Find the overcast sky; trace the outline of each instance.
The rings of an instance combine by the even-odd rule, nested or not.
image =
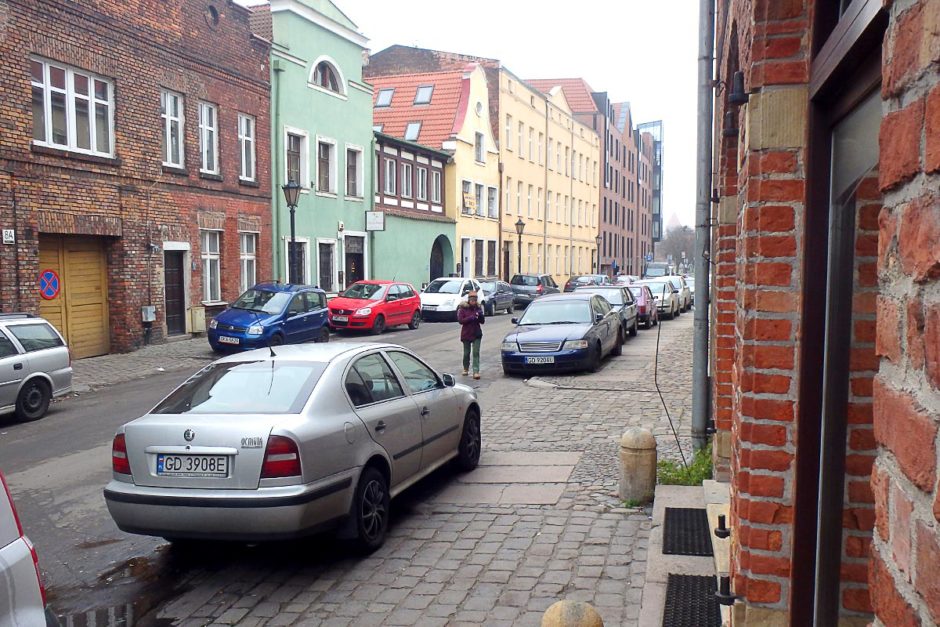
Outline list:
[[[614,102],[630,101],[634,123],[662,119],[664,123],[664,227],[674,213],[684,225],[694,224],[695,189],[696,69],[698,13],[695,0],[581,0],[573,3],[556,0],[476,0],[468,3],[451,0],[333,0],[370,40],[371,51],[378,51],[392,44],[412,45],[499,59],[521,78],[583,77],[596,91],[607,91]]]

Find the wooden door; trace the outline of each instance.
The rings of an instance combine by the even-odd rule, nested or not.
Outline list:
[[[168,335],[185,334],[185,301],[184,278],[184,253],[180,251],[166,251],[164,256],[165,315]]]

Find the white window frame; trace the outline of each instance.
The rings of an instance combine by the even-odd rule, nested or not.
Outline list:
[[[337,169],[338,165],[337,150],[337,143],[335,139],[318,136],[316,138],[316,170],[315,174],[317,187],[316,191],[318,195],[324,195],[332,197],[336,197],[338,188],[337,181]],[[321,143],[328,146],[330,151],[328,177],[329,190],[321,190],[319,186],[320,180],[320,163],[319,152]]]
[[[512,214],[511,205],[512,179],[512,178],[507,176],[505,185],[506,195],[504,205],[506,209],[507,214]]]
[[[410,199],[414,197],[413,182],[413,164],[408,162],[402,161],[401,164],[401,197]]]
[[[528,144],[528,158],[530,162],[535,162],[535,130],[533,127],[529,127]]]
[[[483,133],[479,132],[475,132],[474,137],[474,149],[475,161],[478,163],[485,163],[486,158],[485,143],[485,137]]]
[[[428,168],[423,166],[417,166],[417,183],[416,198],[420,201],[428,201]]]
[[[513,117],[509,114],[506,115],[505,130],[505,138],[506,136],[505,146],[506,150],[511,151],[513,150],[511,137],[513,132],[512,125]]]
[[[534,186],[530,184],[527,190],[527,211],[526,216],[530,218],[532,217],[532,202],[533,190]]]
[[[285,185],[288,181],[287,155],[288,141],[288,135],[294,135],[301,138],[300,160],[299,167],[300,181],[296,181],[306,190],[309,190],[310,186],[309,155],[309,135],[307,131],[293,127],[285,126],[284,128],[282,145],[283,147],[283,182]]]
[[[114,111],[114,87],[113,82],[103,77],[59,63],[32,56],[29,61],[42,64],[43,80],[41,84],[31,78],[31,86],[43,90],[43,140],[32,138],[33,144],[84,154],[100,156],[110,158],[114,156],[115,146]],[[66,144],[52,142],[52,92],[62,94],[65,99]],[[84,100],[88,106],[89,148],[80,148],[77,144],[76,121],[76,100]],[[99,105],[107,107],[109,132],[108,139],[109,151],[101,151],[97,149],[97,109]],[[65,75],[65,90],[53,86],[50,80],[50,67],[61,69]],[[75,93],[74,80],[76,75],[84,77],[88,80],[88,96]],[[95,80],[105,84],[107,93],[105,99],[98,98],[95,93]]]
[[[517,126],[518,130],[517,134],[518,142],[518,148],[517,153],[520,159],[524,159],[524,141],[525,125],[523,121],[519,121]]]
[[[347,89],[346,80],[338,62],[328,55],[320,55],[311,65],[307,80],[308,87],[320,92],[343,100],[347,100]],[[330,66],[336,78],[338,91],[333,91],[319,85],[314,82],[314,76],[317,68],[323,61]]]
[[[244,113],[239,113],[237,118],[238,132],[238,138],[240,157],[240,170],[239,179],[242,181],[253,182],[256,178],[256,140],[255,136],[256,126],[256,121],[255,117]],[[246,160],[246,152],[250,157]]]
[[[351,198],[358,199],[364,198],[364,150],[361,146],[345,143],[344,178],[344,191],[345,195]],[[350,152],[356,153],[356,179],[355,183],[357,188],[355,193],[350,193],[348,186],[348,169],[349,165],[348,161]]]
[[[480,217],[486,217],[485,196],[486,190],[485,185],[478,183],[474,184],[474,195],[476,207],[476,215]]]
[[[239,231],[240,284],[242,293],[257,283],[257,266],[259,233],[255,232]],[[253,250],[249,252],[244,244],[248,241],[253,241]],[[248,273],[249,264],[251,265],[250,278]]]
[[[168,167],[185,168],[185,101],[182,94],[164,89],[161,93],[161,117],[163,121],[164,152],[163,159],[163,165]],[[171,132],[171,126],[175,121],[179,126],[177,137],[179,144],[179,162],[170,161],[171,148],[170,144]],[[170,116],[168,104],[170,98],[177,98],[179,116]]]
[[[553,170],[552,165],[552,151],[553,141],[550,137],[548,140],[546,154],[546,163],[548,170]]]
[[[546,192],[546,204],[545,221],[547,222],[551,221],[552,209],[552,191],[548,190]]]
[[[396,196],[398,188],[397,181],[397,160],[386,157],[384,159],[384,169],[383,193],[387,196]]]
[[[217,175],[220,171],[219,158],[219,128],[218,105],[200,100],[198,106],[198,121],[200,152],[200,173]],[[209,150],[214,164],[211,169],[206,166]],[[212,125],[207,120],[209,111],[212,111]]]
[[[487,186],[487,216],[491,218],[498,218],[499,214],[498,204],[499,206],[499,197],[498,188],[491,186]]]
[[[431,203],[441,203],[442,186],[442,178],[440,170],[432,170],[431,175]]]
[[[221,302],[221,269],[222,231],[210,229],[200,229],[200,252],[203,288],[202,293],[204,303],[212,303]],[[213,234],[215,238],[217,246],[215,253],[208,249]],[[215,276],[212,271],[214,261],[217,268]]]
[[[537,146],[538,152],[538,165],[544,165],[543,157],[544,137],[543,132],[538,132],[538,142]]]
[[[460,199],[461,213],[464,215],[473,215],[474,211],[470,210],[466,202],[466,194],[473,194],[473,184],[470,180],[463,179],[461,182],[461,195]]]

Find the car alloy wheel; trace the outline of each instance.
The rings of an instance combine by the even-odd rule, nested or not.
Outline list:
[[[385,319],[383,315],[379,314],[376,318],[373,325],[372,330],[372,334],[377,335],[382,334],[385,330]]]
[[[371,552],[379,548],[384,542],[388,523],[390,498],[385,477],[376,468],[369,466],[363,470],[356,492],[354,505],[357,530],[357,543],[360,549],[367,552]]]
[[[418,329],[421,321],[421,316],[419,311],[415,311],[409,324],[409,328],[413,330]]]
[[[458,449],[458,454],[456,461],[458,468],[464,472],[471,471],[477,467],[481,454],[481,432],[479,411],[474,408],[469,408],[464,419],[463,429]]]
[[[17,398],[16,407],[16,414],[17,418],[23,421],[34,421],[43,417],[47,411],[51,398],[48,385],[43,380],[34,380],[27,383],[20,391]]]

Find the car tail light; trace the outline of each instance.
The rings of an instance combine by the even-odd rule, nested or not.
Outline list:
[[[542,294],[544,290],[544,289],[543,285],[539,284],[536,289],[536,293],[538,294]]]
[[[22,536],[29,549],[34,566],[43,606],[45,607],[47,603],[46,591],[40,569],[37,551],[33,545],[26,536]]]
[[[14,503],[4,477],[0,472],[0,485],[1,485],[10,505],[19,536],[23,539],[29,549],[33,562],[41,595],[43,607],[46,605],[46,593],[38,561],[38,555],[33,545],[25,535]]]
[[[4,476],[0,472],[0,484],[2,484],[7,499],[10,504],[15,522],[16,524],[19,536],[24,536],[23,531],[11,494],[5,480]]]
[[[122,474],[131,475],[131,471],[128,458],[125,438],[125,434],[117,434],[114,438],[112,446],[112,468],[114,472]]]
[[[302,475],[299,452],[297,445],[293,440],[287,437],[272,435],[268,440],[261,472],[261,478],[280,478]]]

